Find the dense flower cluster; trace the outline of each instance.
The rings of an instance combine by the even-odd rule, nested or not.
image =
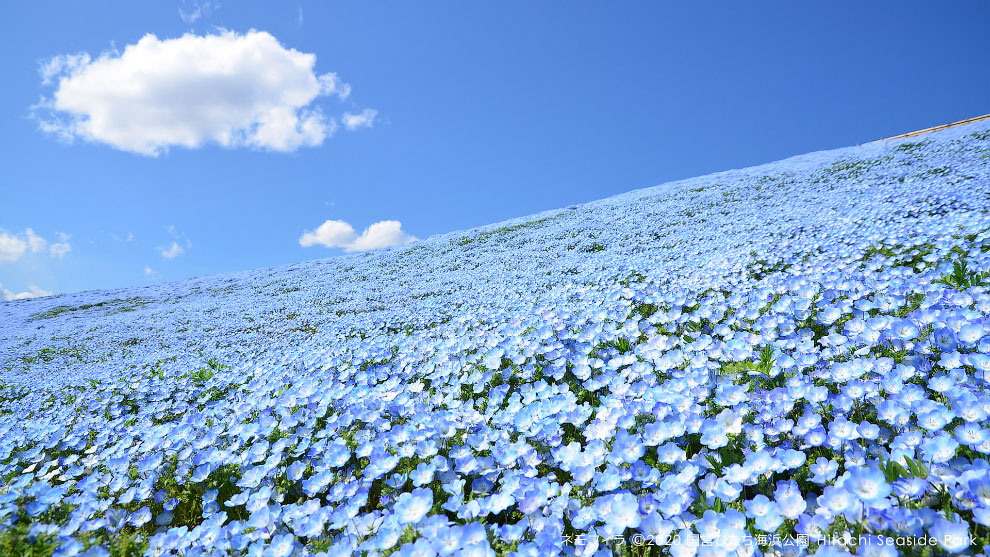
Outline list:
[[[292,266],[149,287],[10,302],[0,308],[0,547],[47,547],[57,555],[164,554],[207,555],[599,555],[668,552],[673,555],[896,554],[930,540],[938,553],[980,552],[990,541],[990,387],[990,126],[977,123],[906,140],[871,144],[688,180],[403,247]]]

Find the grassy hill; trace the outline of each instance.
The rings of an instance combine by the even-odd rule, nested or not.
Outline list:
[[[259,554],[593,554],[692,553],[703,536],[715,541],[701,549],[742,555],[837,548],[817,541],[851,535],[847,551],[919,549],[881,544],[934,535],[937,552],[972,551],[990,542],[990,434],[985,427],[990,399],[990,124],[984,121],[915,137],[799,156],[774,163],[690,179],[394,248],[281,267],[112,291],[90,292],[0,303],[0,554]],[[810,547],[783,546],[801,534]]]

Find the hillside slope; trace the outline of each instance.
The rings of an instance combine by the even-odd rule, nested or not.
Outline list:
[[[772,550],[759,535],[936,535],[944,551],[966,532],[978,547],[990,541],[990,433],[982,426],[990,408],[985,375],[990,363],[990,123],[980,122],[912,138],[818,153],[639,190],[604,200],[420,241],[413,245],[289,266],[111,291],[0,303],[0,547],[76,553],[83,550],[265,553],[356,552],[547,554],[633,551],[629,543],[682,532],[672,551],[694,551],[689,533],[718,537],[715,548],[743,555]]]

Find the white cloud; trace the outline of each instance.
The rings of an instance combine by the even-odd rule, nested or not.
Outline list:
[[[49,256],[61,258],[72,249],[68,242],[69,236],[61,232],[57,233],[60,241],[49,246],[46,240],[34,232],[32,228],[27,228],[23,233],[15,235],[0,229],[0,263],[7,262],[15,262],[30,251],[30,253],[44,253],[48,247]]]
[[[18,260],[28,250],[28,243],[18,237],[5,232],[0,231],[0,262],[13,262]]]
[[[156,248],[164,259],[169,260],[173,259],[185,253],[186,249],[191,248],[191,243],[184,233],[179,232],[174,225],[168,225],[165,229],[174,241],[170,245],[164,246],[160,246]],[[183,247],[178,240],[182,240]]]
[[[179,15],[183,22],[188,23],[193,23],[203,17],[207,17],[214,11],[220,7],[219,3],[207,1],[200,2],[194,1],[191,8],[183,10],[183,7],[187,5],[187,2],[182,2],[182,6],[178,8]]]
[[[360,235],[356,235],[354,228],[347,222],[339,220],[327,220],[314,231],[305,231],[299,239],[299,244],[304,247],[319,245],[327,247],[341,247],[348,252],[369,250],[405,244],[418,239],[402,231],[400,222],[393,220],[381,221],[373,224],[363,231]]]
[[[358,114],[353,114],[349,112],[345,112],[342,118],[344,125],[347,129],[352,131],[364,127],[371,127],[375,118],[377,115],[377,111],[373,109],[366,109]]]
[[[144,271],[145,275],[151,276],[152,275],[156,272],[148,266],[147,265],[144,267]]]
[[[87,65],[91,62],[91,57],[86,53],[77,53],[79,54],[59,55],[54,57],[44,62],[39,69],[42,79],[42,85],[48,86],[52,84],[55,78],[64,75],[70,74]]]
[[[185,248],[179,245],[178,242],[173,241],[172,245],[166,248],[160,247],[158,249],[164,259],[170,260],[181,255],[185,252]]]
[[[122,237],[114,233],[107,233],[111,239],[117,242],[128,243],[132,242],[134,239],[133,232],[128,232],[126,237]]]
[[[44,290],[34,285],[29,285],[29,291],[27,291],[16,293],[4,288],[0,284],[0,298],[5,301],[15,300],[39,297],[50,296],[53,292]]]
[[[305,231],[299,240],[299,244],[304,247],[308,247],[319,244],[328,247],[343,247],[350,244],[355,238],[355,231],[351,225],[345,221],[335,220],[328,220],[321,224],[314,232]]]
[[[252,30],[243,35],[225,30],[206,35],[187,34],[175,39],[161,39],[150,33],[120,52],[107,52],[94,59],[85,54],[56,56],[41,66],[42,83],[54,85],[54,92],[32,108],[42,130],[66,140],[80,139],[154,157],[174,146],[197,148],[212,142],[228,148],[245,147],[284,151],[322,144],[335,131],[335,120],[314,102],[321,97],[336,96],[344,100],[350,93],[350,87],[333,73],[315,74],[316,55],[285,48],[268,32]]]
[[[46,245],[46,241],[35,233],[30,227],[26,229],[27,242],[30,247],[31,251],[34,253],[45,250]]]
[[[66,234],[61,232],[57,232],[60,241],[51,245],[49,249],[51,256],[61,258],[71,250],[71,246],[68,242],[69,236]]]

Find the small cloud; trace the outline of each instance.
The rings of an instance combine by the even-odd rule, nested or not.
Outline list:
[[[185,253],[186,249],[191,248],[191,243],[184,233],[179,232],[173,224],[165,228],[173,240],[172,245],[163,247],[159,246],[157,249],[163,258],[170,260]],[[184,245],[180,245],[179,240],[182,240]]]
[[[18,260],[28,249],[28,243],[18,237],[0,230],[0,262],[13,262]]]
[[[27,228],[26,231],[28,246],[29,244],[32,254],[40,251],[44,251],[46,246],[46,241],[35,233],[31,228]]]
[[[345,128],[351,131],[365,127],[372,127],[374,120],[377,115],[377,111],[373,109],[366,109],[358,114],[353,114],[346,111],[342,117],[342,120]]]
[[[44,290],[34,285],[29,285],[29,290],[24,292],[16,293],[4,288],[0,284],[0,297],[4,301],[41,297],[53,295],[51,291]]]
[[[0,263],[7,262],[15,262],[28,253],[45,253],[47,246],[50,256],[61,258],[72,249],[68,242],[69,236],[60,232],[56,234],[59,236],[60,242],[48,246],[48,242],[31,228],[27,228],[23,233],[15,235],[0,229]]]
[[[117,242],[128,243],[132,242],[134,238],[133,233],[128,232],[126,236],[122,237],[114,233],[107,233],[111,239]]]
[[[57,232],[60,241],[51,245],[49,249],[51,257],[63,258],[71,249],[71,245],[67,242],[70,236],[61,232]]]
[[[163,277],[161,274],[153,269],[149,265],[145,265],[143,270],[146,277],[152,280],[159,280]]]
[[[348,245],[355,240],[355,231],[349,223],[339,220],[328,220],[321,224],[314,232],[305,231],[299,240],[299,244],[303,247],[308,247],[319,244],[328,247],[343,247]]]
[[[200,2],[196,1],[192,2],[192,8],[188,7],[188,2],[183,1],[181,6],[177,9],[183,22],[188,23],[193,23],[202,18],[207,17],[221,6],[216,2],[204,1]]]
[[[305,247],[320,245],[327,247],[339,247],[349,252],[370,250],[400,245],[415,241],[418,239],[402,231],[400,222],[393,220],[381,221],[373,224],[363,231],[360,235],[356,235],[354,228],[347,222],[339,220],[327,220],[314,231],[305,231],[299,239],[300,246]]]
[[[297,22],[298,26],[302,26],[304,22],[303,10],[301,6],[297,8]]]
[[[159,247],[158,249],[164,259],[170,260],[181,255],[185,252],[185,248],[179,245],[177,242],[173,241],[172,245],[167,248]]]
[[[350,95],[351,91],[350,85],[340,80],[336,73],[330,72],[319,77],[321,89],[321,93],[325,95],[336,95],[340,100],[344,100]]]

